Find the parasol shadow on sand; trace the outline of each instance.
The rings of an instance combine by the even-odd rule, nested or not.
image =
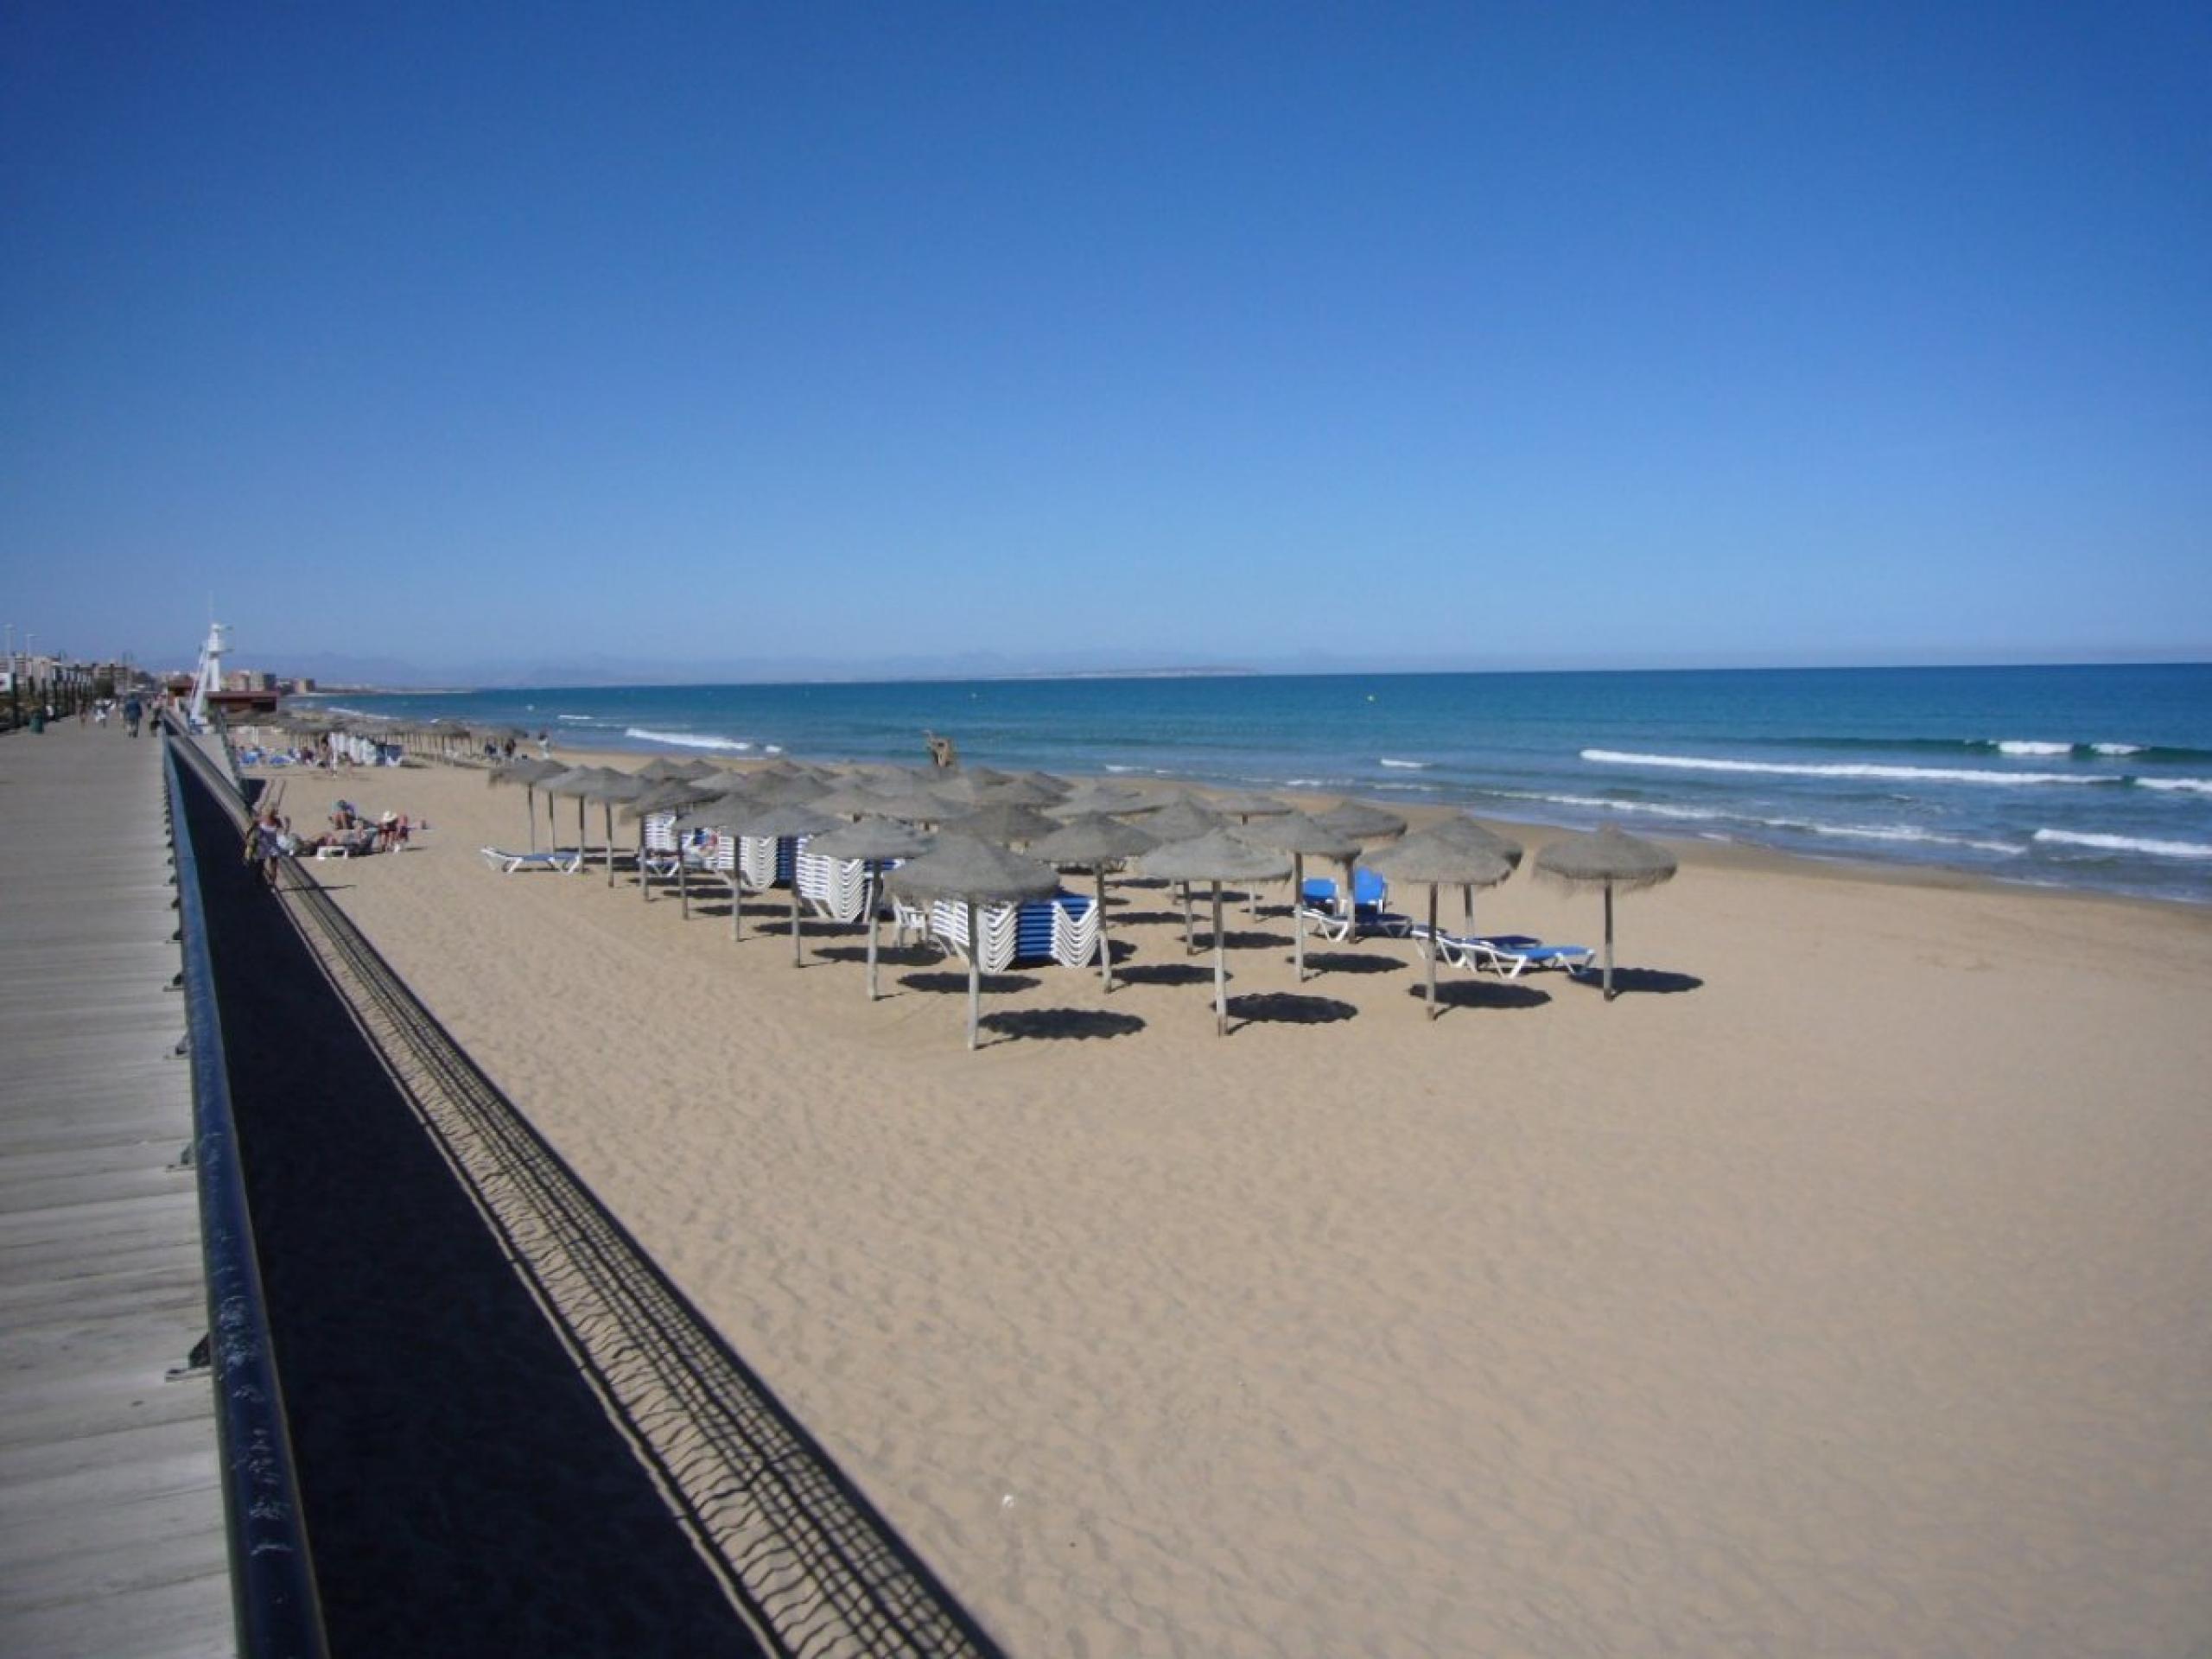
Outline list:
[[[1046,897],[1058,890],[1058,874],[1045,864],[964,833],[942,833],[931,850],[897,868],[884,881],[885,891],[925,904],[940,899],[960,903],[966,906],[968,928],[969,1001],[967,1045],[971,1052],[976,1047],[980,1008],[981,938],[977,915],[978,906]]]
[[[1193,839],[1166,843],[1141,857],[1138,865],[1145,874],[1181,882],[1204,880],[1211,883],[1217,1035],[1226,1035],[1228,1029],[1224,932],[1222,912],[1222,882],[1280,880],[1291,872],[1289,855],[1231,835],[1225,827],[1217,827]]]
[[[1541,848],[1534,862],[1537,874],[1574,888],[1601,885],[1605,893],[1604,995],[1608,1002],[1615,998],[1613,899],[1616,887],[1624,891],[1653,887],[1670,880],[1677,872],[1677,859],[1665,849],[1605,823],[1596,831],[1569,834]]]

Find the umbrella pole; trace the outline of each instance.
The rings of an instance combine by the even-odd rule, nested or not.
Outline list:
[[[732,938],[734,944],[741,937],[742,879],[742,842],[734,837],[733,854],[729,874],[729,879],[732,899]]]
[[[1463,885],[1463,924],[1467,933],[1472,935],[1472,885]]]
[[[1221,881],[1217,879],[1212,882],[1211,914],[1214,950],[1217,1036],[1225,1035],[1227,1027],[1225,991],[1225,960],[1224,938]]]
[[[1181,886],[1185,926],[1186,956],[1195,950],[1193,933],[1192,905],[1189,882],[1184,881]]]
[[[792,967],[797,968],[802,965],[801,918],[801,896],[795,865],[791,887],[791,927],[792,948]]]
[[[548,804],[549,850],[557,850],[557,835],[555,798],[549,792]]]
[[[530,838],[530,849],[534,852],[537,849],[535,829],[534,787],[526,785],[526,813]]]
[[[1609,880],[1605,886],[1605,949],[1604,995],[1606,1001],[1613,1000],[1615,994],[1613,988],[1613,886]]]
[[[1298,982],[1302,984],[1306,980],[1304,950],[1306,932],[1304,920],[1302,854],[1294,854],[1294,882],[1292,899],[1294,925],[1294,958]]]
[[[1098,921],[1098,948],[1104,993],[1109,995],[1112,988],[1112,961],[1107,928],[1105,900],[1106,897],[1105,869],[1103,862],[1096,868],[1097,918]]]
[[[680,913],[683,919],[688,921],[689,912],[688,893],[688,861],[684,856],[684,838],[680,834],[677,838],[677,863]]]
[[[1428,932],[1426,942],[1427,953],[1427,1016],[1432,1022],[1437,1016],[1436,963],[1439,951],[1437,937],[1438,888],[1433,882],[1429,888]]]
[[[869,861],[869,895],[868,913],[868,936],[867,959],[868,998],[871,1002],[878,999],[878,941],[880,931],[880,868],[874,861]]]
[[[967,902],[968,950],[969,963],[969,986],[967,1046],[970,1052],[976,1047],[979,1017],[980,984],[980,945],[977,906],[972,899]]]
[[[641,817],[639,823],[639,834],[636,852],[637,881],[641,892],[641,897],[646,902],[652,901],[645,858],[646,818]]]
[[[611,799],[603,804],[605,830],[607,886],[611,889],[614,887],[614,851],[613,822],[613,803]]]
[[[579,873],[588,855],[588,838],[587,804],[582,797],[578,796],[579,820]]]

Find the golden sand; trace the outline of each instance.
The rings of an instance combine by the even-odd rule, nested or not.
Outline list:
[[[754,901],[736,946],[720,898],[693,913],[601,875],[494,874],[476,849],[525,843],[524,792],[441,767],[288,779],[286,809],[304,828],[340,796],[431,822],[406,855],[307,867],[1010,1652],[1052,1654],[2188,1654],[2212,1624],[2212,915],[2177,907],[1861,872],[1690,843],[1675,883],[1620,901],[1621,961],[1643,972],[1615,1003],[1556,974],[1509,985],[1451,974],[1446,1017],[1425,1020],[1414,945],[1315,946],[1320,975],[1297,985],[1281,914],[1230,915],[1238,1028],[1215,1037],[1207,958],[1187,957],[1166,893],[1117,887],[1114,924],[1144,980],[1104,994],[1096,972],[1029,967],[991,982],[982,1050],[963,1049],[964,976],[954,963],[897,958],[869,1006],[854,930],[810,926],[808,966],[791,969],[780,893]],[[1519,877],[1477,900],[1484,928],[1596,944],[1599,905]]]

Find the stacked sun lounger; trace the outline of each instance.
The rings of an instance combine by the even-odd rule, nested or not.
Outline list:
[[[1082,966],[1095,960],[1097,945],[1097,919],[1091,898],[1063,891],[1053,897],[1013,905],[979,906],[976,915],[983,944],[980,964],[986,971],[999,972],[1020,962],[1056,962],[1066,966]],[[966,905],[943,899],[930,906],[928,938],[945,950],[965,956],[969,948]]]

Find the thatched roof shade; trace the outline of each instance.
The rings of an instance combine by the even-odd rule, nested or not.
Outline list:
[[[1433,885],[1491,887],[1507,880],[1514,867],[1494,850],[1460,843],[1453,836],[1423,831],[1408,836],[1370,856],[1366,861],[1370,868],[1393,880]]]
[[[833,859],[872,861],[915,858],[928,851],[935,841],[910,825],[884,817],[864,817],[856,822],[815,836],[809,841],[809,851]]]
[[[1407,828],[1407,820],[1401,816],[1363,802],[1347,801],[1316,816],[1318,822],[1363,841],[1402,835]]]
[[[1148,832],[1100,814],[1086,814],[1071,818],[1027,848],[1032,856],[1058,868],[1092,868],[1148,853],[1160,843]]]
[[[1609,823],[1592,832],[1571,834],[1554,840],[1538,850],[1535,869],[1541,874],[1572,886],[1607,884],[1621,889],[1647,888],[1673,878],[1678,868],[1675,855],[1658,845],[1625,833]]]
[[[966,833],[950,831],[939,836],[931,850],[900,866],[886,879],[887,890],[923,902],[942,899],[982,903],[1012,902],[1048,896],[1059,889],[1059,875],[1048,866]]]
[[[1173,880],[1242,881],[1276,880],[1289,874],[1291,867],[1288,856],[1274,849],[1261,847],[1230,833],[1226,828],[1217,826],[1194,838],[1166,842],[1139,859],[1139,868],[1145,875]]]

